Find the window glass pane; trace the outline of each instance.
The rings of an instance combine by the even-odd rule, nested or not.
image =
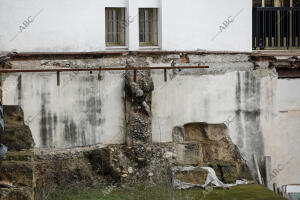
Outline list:
[[[261,7],[262,5],[262,1],[260,0],[253,0],[253,5],[254,9],[256,7]]]
[[[125,8],[106,8],[105,13],[105,24],[106,24],[105,28],[106,42],[106,46],[124,46],[125,44],[125,37],[126,27],[122,27],[123,22],[124,24],[125,18]]]
[[[274,5],[274,0],[265,0],[265,7],[273,7]]]
[[[139,32],[140,46],[149,46],[158,45],[158,39],[157,41],[158,35],[158,17],[158,13],[156,8],[140,8],[139,11]]]
[[[293,5],[295,7],[300,7],[300,0],[294,0]]]
[[[290,0],[282,0],[282,6],[285,7],[290,7]]]

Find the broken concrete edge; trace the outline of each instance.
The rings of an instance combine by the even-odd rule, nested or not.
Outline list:
[[[127,55],[144,55],[151,54],[155,55],[156,54],[160,55],[165,54],[191,54],[189,53],[196,54],[204,54],[202,53],[209,54],[242,54],[251,55],[251,52],[226,51],[208,51],[204,50],[194,51],[164,51],[160,50],[142,51],[130,51],[126,50],[124,51],[105,51],[83,52],[23,52],[15,53],[11,55],[12,59],[17,60],[29,58],[31,59],[38,58],[38,59],[46,57],[62,57],[66,60],[66,57],[74,57],[74,56],[82,58],[83,57],[91,57],[89,56],[96,57],[110,55],[118,56]]]
[[[148,145],[144,152],[146,156],[144,160],[138,159],[139,157],[144,158],[138,153],[136,153],[140,146],[114,145],[109,145],[105,147],[84,149],[84,151],[76,150],[69,154],[70,150],[56,154],[54,150],[48,155],[48,152],[38,153],[35,157],[35,169],[36,183],[37,187],[47,188],[50,187],[67,187],[79,183],[93,184],[97,183],[134,186],[135,185],[147,185],[165,183],[171,184],[171,180],[170,163],[172,163],[173,150],[172,143],[167,144],[154,144]],[[59,179],[56,177],[62,177]]]
[[[146,51],[148,50],[142,51],[137,51],[124,50],[120,51],[102,51],[80,52],[3,52],[1,53],[1,57],[9,56],[13,58],[14,59],[21,59],[28,58],[43,57],[64,56],[64,58],[70,56],[79,56],[84,57],[91,56],[96,57],[94,56],[114,55],[121,56],[121,55],[152,54],[179,54],[177,53],[188,54],[192,53],[195,54],[204,54],[202,53],[209,54],[242,54],[256,56],[262,56],[266,57],[275,56],[300,56],[300,52],[298,51],[277,51],[259,50],[255,50],[248,52],[242,51],[213,51],[205,50],[183,51],[172,51],[156,50]]]

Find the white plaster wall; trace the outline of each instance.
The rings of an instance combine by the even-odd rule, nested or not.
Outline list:
[[[127,16],[136,16],[138,12],[138,8],[145,7],[150,7],[159,8],[160,14],[159,30],[160,46],[162,50],[194,50],[198,49],[207,50],[234,51],[251,51],[252,19],[252,0],[227,0],[223,1],[217,0],[189,0],[185,2],[178,0],[91,0],[87,1],[75,0],[0,0],[0,51],[37,52],[76,52],[99,51],[106,50],[105,45],[105,7],[127,7]],[[129,50],[140,50],[139,45],[138,28],[138,16],[129,25],[127,32],[127,46]],[[231,19],[240,12],[240,13],[228,27],[213,40],[213,37],[218,33],[223,22],[231,16]],[[41,12],[29,26],[25,30],[20,33],[19,30],[24,20],[31,16],[35,16],[40,10]]]
[[[162,48],[168,50],[195,50],[197,49],[227,51],[251,51],[252,47],[252,0],[227,0],[223,1],[217,0],[190,0],[186,1],[176,0],[162,0]],[[220,27],[224,21],[230,17],[234,18],[240,11],[240,13],[230,25],[222,32],[220,32]]]
[[[290,184],[300,184],[300,171],[299,173],[300,159],[299,151],[300,137],[299,138],[300,129],[300,79],[279,79],[277,83],[276,96],[276,110],[278,111],[269,122],[266,126],[267,127],[264,131],[265,145],[265,154],[271,156],[272,162],[273,182],[278,184],[278,186]]]
[[[171,80],[165,83],[161,74],[152,75],[155,89],[154,89],[152,99],[153,125],[152,132],[153,133],[152,137],[154,142],[172,142],[172,129],[176,126],[181,126],[187,123],[196,122],[219,123],[223,123],[232,115],[234,115],[234,111],[236,106],[235,97],[236,73],[228,73],[224,75],[205,75],[201,76],[197,75],[183,76],[176,76]],[[221,84],[214,84],[216,83],[223,83]]]
[[[261,162],[264,155],[264,143],[262,129],[262,124],[266,121],[261,117],[266,113],[273,112],[265,108],[263,103],[273,105],[273,98],[267,99],[264,94],[268,92],[273,85],[270,77],[258,75],[250,71],[236,71],[222,74],[208,75],[177,75],[172,79],[165,83],[161,74],[152,74],[154,82],[154,88],[152,100],[152,110],[153,114],[152,125],[152,132],[153,142],[172,142],[172,129],[176,126],[182,126],[185,124],[195,122],[204,122],[214,124],[225,123],[228,127],[228,132],[233,142],[237,145],[252,169],[253,169],[252,157],[255,153]]]
[[[3,86],[3,103],[7,105],[21,105],[24,111],[25,124],[29,125],[32,132],[36,147],[49,147],[61,148],[99,144],[119,144],[124,142],[124,137],[123,124],[124,120],[123,93],[123,77],[121,73],[102,72],[102,76],[103,80],[98,81],[98,73],[81,72],[77,74],[73,72],[64,72],[60,74],[60,86],[57,86],[57,78],[56,73],[34,73],[12,74],[6,77]]]

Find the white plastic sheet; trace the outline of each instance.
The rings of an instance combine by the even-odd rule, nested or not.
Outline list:
[[[208,186],[208,185],[212,185],[220,187],[229,187],[237,185],[235,184],[225,184],[219,180],[217,176],[216,175],[215,170],[210,167],[202,167],[200,168],[204,169],[208,171],[208,174],[204,185],[201,186],[204,188]]]
[[[213,168],[209,167],[200,167],[208,171],[208,174],[206,178],[205,184],[202,185],[183,182],[175,178],[175,173],[179,171],[191,171],[195,169],[195,167],[189,166],[184,167],[178,166],[173,168],[172,167],[173,177],[173,187],[177,189],[188,189],[194,187],[200,187],[204,188],[210,185],[220,187],[230,187],[235,186],[239,184],[247,184],[247,180],[238,180],[237,179],[236,184],[225,184],[221,181],[218,178]]]

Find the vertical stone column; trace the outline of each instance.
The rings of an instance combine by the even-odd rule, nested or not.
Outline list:
[[[126,73],[125,84],[125,91],[126,99],[125,97],[126,105],[125,104],[126,112],[126,145],[131,146],[142,144],[149,144],[152,142],[151,129],[152,120],[151,111],[151,102],[153,87],[154,89],[152,79],[150,76],[150,72],[137,72],[136,82],[134,82],[133,77],[133,73]]]
[[[152,79],[150,75],[150,71],[136,71],[136,76],[131,72],[127,72],[125,78],[125,100],[126,136],[126,144],[131,150],[133,157],[138,163],[145,164],[148,162],[149,154],[151,150],[152,136],[151,129],[152,123],[151,108],[152,92],[154,88]],[[132,67],[134,63],[132,65],[128,65]]]

